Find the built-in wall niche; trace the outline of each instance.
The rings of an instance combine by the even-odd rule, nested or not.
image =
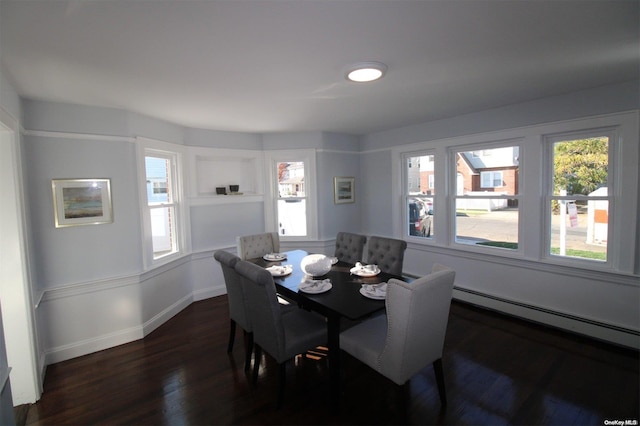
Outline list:
[[[236,197],[262,195],[264,191],[262,179],[263,173],[263,160],[261,152],[238,150],[222,150],[202,148],[193,149],[190,156],[191,164],[191,197]],[[216,193],[216,188],[223,187],[230,193],[230,185],[238,185],[241,195],[221,195]]]

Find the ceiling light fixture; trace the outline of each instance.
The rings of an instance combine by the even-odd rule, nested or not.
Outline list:
[[[354,82],[369,82],[377,80],[383,77],[387,69],[385,64],[378,62],[362,62],[353,65],[348,68],[345,75],[348,80]]]

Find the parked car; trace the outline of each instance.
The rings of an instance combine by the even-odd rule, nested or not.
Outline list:
[[[430,237],[431,233],[432,217],[433,213],[431,200],[414,199],[409,202],[409,233],[413,236]]]

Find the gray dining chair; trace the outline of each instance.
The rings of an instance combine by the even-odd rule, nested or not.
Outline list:
[[[338,232],[336,239],[335,246],[334,256],[338,258],[338,260],[351,264],[363,261],[364,246],[366,242],[366,236],[347,232]]]
[[[237,246],[238,256],[243,260],[251,259],[261,257],[266,254],[272,253],[276,253],[280,251],[280,246],[279,237],[277,232],[267,232],[265,233],[242,236],[237,236]]]
[[[278,409],[282,404],[286,379],[286,362],[299,354],[327,343],[327,325],[324,317],[302,309],[290,310],[284,313],[279,306],[274,281],[270,273],[264,269],[252,263],[244,261],[236,262],[235,268],[241,278],[242,286],[247,297],[249,314],[253,328],[255,352],[255,357],[253,375],[253,383],[257,382],[259,363],[262,350],[274,358],[279,366],[279,385],[277,399]]]
[[[397,384],[402,386],[427,365],[433,364],[437,384],[442,406],[447,404],[442,361],[443,350],[455,275],[455,271],[445,266],[436,264],[430,274],[409,283],[394,279],[388,280],[386,300],[386,314],[373,317],[341,333],[340,338],[340,348],[346,352]]]
[[[253,337],[251,321],[246,308],[247,304],[243,290],[240,277],[235,269],[235,264],[242,259],[233,254],[223,250],[219,250],[214,253],[214,259],[220,263],[224,278],[227,292],[230,321],[230,327],[228,344],[227,349],[228,354],[232,351],[236,333],[236,325],[239,325],[243,330],[245,338],[245,371],[249,371],[253,346]]]
[[[367,260],[368,264],[377,264],[381,271],[390,274],[401,276],[403,271],[403,263],[404,255],[407,245],[406,241],[397,239],[375,236],[370,236],[368,241]]]

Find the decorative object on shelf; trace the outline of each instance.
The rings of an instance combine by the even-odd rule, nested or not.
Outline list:
[[[110,183],[110,179],[53,179],[52,186],[55,228],[83,225],[91,225],[113,223],[113,218]]]
[[[300,265],[302,270],[308,275],[315,277],[326,275],[331,269],[331,258],[326,256],[322,254],[312,254],[304,257],[301,261]]]
[[[334,204],[355,203],[355,177],[334,177]]]
[[[224,187],[216,187],[216,194],[221,195],[226,195],[226,188]]]
[[[233,193],[237,193],[239,190],[239,185],[229,185],[230,192]]]

